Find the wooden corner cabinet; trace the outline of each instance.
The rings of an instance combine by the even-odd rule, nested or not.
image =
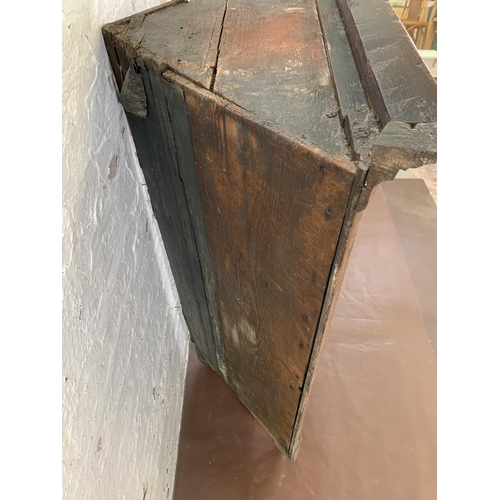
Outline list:
[[[360,217],[376,184],[393,178],[399,170],[436,162],[436,84],[390,4],[383,0],[192,0],[188,2],[172,2],[104,26],[103,36],[146,182],[179,293],[186,322],[199,356],[225,380],[274,440],[278,448],[293,462],[298,453],[303,416]]]

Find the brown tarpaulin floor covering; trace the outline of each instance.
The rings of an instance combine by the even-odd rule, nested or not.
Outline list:
[[[190,351],[174,500],[266,500],[270,499],[401,500],[433,500],[436,493],[436,207],[421,179],[400,179],[386,184],[376,191],[363,215],[305,416],[301,449],[295,464],[291,464],[275,447],[271,439],[218,375],[198,361],[194,349]]]

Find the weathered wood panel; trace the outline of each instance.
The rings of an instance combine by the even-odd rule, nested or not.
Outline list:
[[[414,168],[436,157],[435,84],[388,4],[382,0],[367,0],[362,4],[352,0],[280,0],[270,4],[262,0],[195,0],[163,6],[104,27],[104,38],[127,115],[191,334],[198,352],[221,375],[274,438],[277,445],[292,461],[297,455],[304,412],[360,216],[375,185],[393,177],[400,168]]]
[[[419,54],[401,22],[389,3],[384,0],[338,0],[346,28],[369,99],[383,126],[392,121],[411,123],[434,122],[437,117],[436,83]]]
[[[202,272],[205,297],[210,321],[211,329],[204,332],[207,337],[212,337],[216,355],[216,359],[205,358],[221,374],[226,378],[225,369],[224,353],[221,347],[219,318],[218,313],[215,283],[208,246],[198,186],[198,181],[191,140],[187,109],[182,88],[162,79],[163,88],[167,98],[169,117],[172,127],[172,134],[175,145],[179,170],[179,175],[184,188],[187,205],[196,245],[196,249]]]
[[[177,157],[178,155],[170,122],[161,76],[153,73],[149,73],[140,60],[136,63],[138,71],[142,78],[147,101],[147,115],[144,119],[128,112],[127,117],[133,135],[138,157],[146,179],[153,209],[159,225],[181,301],[185,318],[193,339],[211,365],[217,370],[217,361],[206,302],[203,276],[186,197],[184,183],[180,175]]]
[[[218,47],[226,5],[226,0],[191,0],[187,2],[174,2],[133,16],[114,25],[107,25],[104,29],[105,39],[109,39],[113,34],[127,41],[129,46],[134,47],[135,57],[145,57],[149,55],[155,59],[157,66],[163,71],[169,68],[178,72],[206,88],[210,87],[218,53]],[[115,74],[121,88],[121,78],[115,70]],[[108,52],[113,54],[113,50],[108,45]]]
[[[382,132],[376,139],[371,151],[371,165],[367,174],[363,194],[358,205],[358,210],[363,210],[374,187],[382,182],[394,179],[399,170],[405,170],[427,164],[435,163],[437,159],[437,123],[421,123],[412,127],[409,123],[392,122],[387,124]]]
[[[326,335],[333,317],[335,306],[340,294],[342,282],[346,271],[349,258],[356,235],[362,212],[356,210],[361,194],[361,189],[367,173],[359,168],[355,174],[352,184],[339,239],[336,248],[332,268],[328,278],[322,310],[319,320],[312,351],[304,382],[302,398],[299,403],[288,457],[294,461],[299,451],[301,443],[301,432],[305,410],[308,403],[311,389],[317,372],[317,368],[326,339]]]
[[[325,152],[348,158],[349,154],[344,134],[338,118],[338,105],[335,98],[314,0],[289,0],[270,3],[264,0],[230,0],[225,18],[214,88],[215,92],[266,120],[304,138],[309,142],[322,148]]]
[[[133,35],[135,39],[140,40],[141,45],[165,61],[171,69],[176,70],[204,87],[209,88],[217,58],[218,46],[226,4],[226,0],[211,0],[210,2],[197,0],[192,0],[188,3],[180,4],[173,9],[163,10],[156,15],[146,17],[140,27]]]
[[[171,75],[170,79],[183,84],[188,110],[191,135],[209,247],[216,284],[221,324],[221,340],[226,359],[227,381],[240,398],[269,431],[283,450],[288,451],[314,339],[354,176],[354,170],[334,159],[316,152],[273,131],[226,102],[207,92],[203,92]]]
[[[354,157],[368,163],[369,150],[379,131],[377,119],[370,107],[343,23],[337,3],[331,0],[317,0],[319,19],[323,35],[331,73],[334,82],[340,109],[340,117]]]

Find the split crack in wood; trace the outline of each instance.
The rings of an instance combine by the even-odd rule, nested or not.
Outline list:
[[[213,69],[212,77],[209,90],[213,92],[216,80],[217,74],[218,64],[221,48],[222,36],[223,38],[224,23],[226,16],[228,5],[229,0],[225,0],[224,12],[223,12],[218,42],[217,49],[217,53],[215,63]]]

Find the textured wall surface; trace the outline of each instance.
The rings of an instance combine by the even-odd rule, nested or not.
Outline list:
[[[116,89],[100,32],[102,25],[159,4],[150,0],[63,0],[63,7],[63,393],[63,491],[66,499],[163,499],[172,497],[188,350],[188,333],[181,311],[177,293],[137,160],[126,118],[116,96]]]

